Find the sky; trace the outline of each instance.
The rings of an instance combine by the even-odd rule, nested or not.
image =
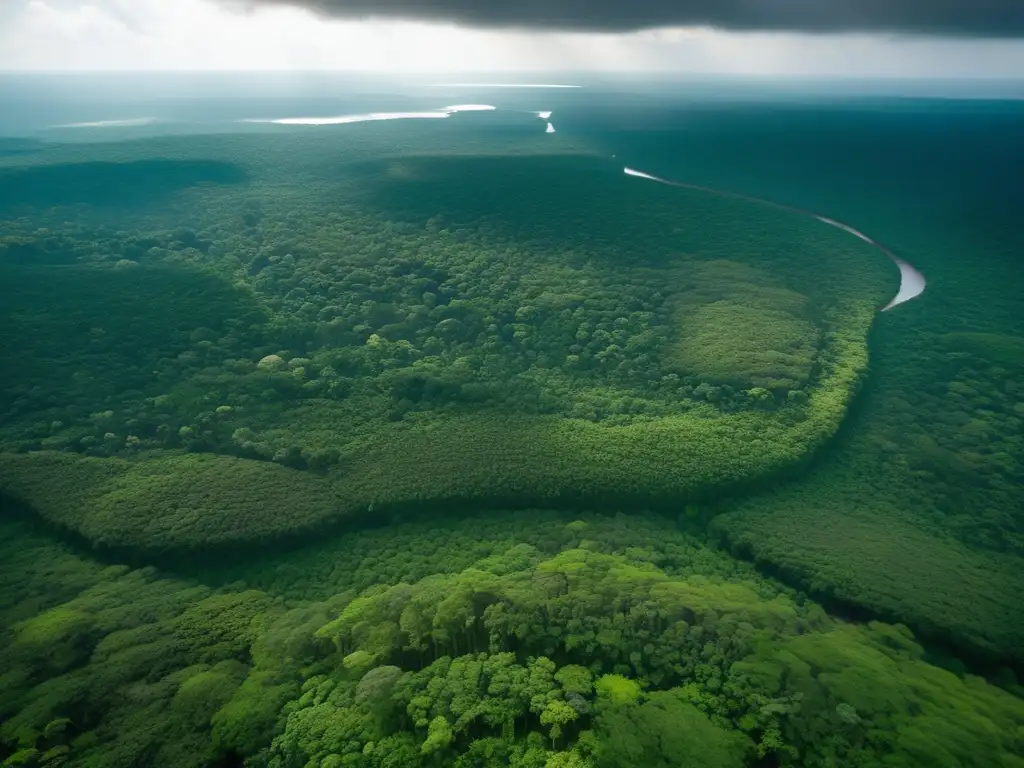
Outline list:
[[[493,0],[209,0],[0,0],[0,70],[360,70],[382,72],[461,72],[509,70],[656,71],[753,75],[897,77],[1006,78],[1024,76],[1024,0],[521,0],[516,4]],[[386,11],[384,18],[364,18],[368,7]]]

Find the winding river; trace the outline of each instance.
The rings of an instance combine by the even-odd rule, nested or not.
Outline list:
[[[891,260],[899,268],[901,279],[900,289],[897,294],[881,311],[886,311],[921,295],[926,287],[926,280],[923,274],[906,261],[896,256],[890,249],[851,226],[802,208],[775,202],[765,199],[690,183],[672,181],[630,168],[625,166],[624,173],[630,176],[641,178],[676,187],[695,190],[772,207],[777,209],[809,216],[823,223],[843,230],[876,248]]]
[[[739,193],[689,183],[673,181],[630,168],[625,166],[624,174],[671,186],[699,191],[754,203],[810,217],[830,226],[841,229],[878,249],[898,267],[901,278],[900,288],[896,296],[880,311],[885,311],[921,295],[926,287],[925,277],[909,263],[898,257],[887,247],[847,224],[815,213],[809,210]],[[388,112],[344,115],[328,117],[294,117],[265,120],[251,119],[240,122],[266,122],[287,125],[334,125],[373,121],[413,119],[445,119],[462,112],[499,111],[495,106],[486,104],[458,104],[431,111],[409,112]],[[546,124],[546,133],[553,134],[556,130],[551,120],[552,110],[530,112]],[[505,87],[571,87],[565,86],[523,84]],[[122,124],[128,121],[114,121],[110,123],[89,125]]]

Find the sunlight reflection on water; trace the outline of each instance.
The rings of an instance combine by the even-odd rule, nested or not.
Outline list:
[[[313,125],[318,126],[347,124],[374,121],[409,119],[444,119],[461,112],[495,111],[495,106],[482,104],[464,104],[445,107],[439,110],[406,112],[381,112],[321,117],[297,117],[266,119],[246,119],[239,122],[252,123],[268,123],[284,125]]]
[[[133,118],[135,119],[110,120],[91,122],[82,122],[50,126],[54,129],[81,128],[131,127],[136,127],[149,125],[157,121],[155,118]]]

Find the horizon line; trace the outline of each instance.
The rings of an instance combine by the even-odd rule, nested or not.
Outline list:
[[[386,78],[414,78],[429,79],[443,76],[490,75],[520,74],[524,75],[555,74],[583,78],[626,77],[650,77],[686,79],[707,78],[734,80],[864,81],[947,82],[969,82],[1024,83],[1024,75],[1015,73],[978,75],[950,74],[945,75],[921,73],[897,75],[867,74],[770,73],[703,71],[684,71],[660,69],[639,70],[539,69],[511,70],[507,69],[455,70],[424,71],[420,70],[377,70],[352,68],[300,69],[249,68],[245,69],[180,69],[176,68],[144,69],[0,69],[0,76],[38,75],[69,76],[84,75],[232,75],[265,74],[299,75],[306,74],[339,75]],[[432,87],[518,87],[583,88],[578,84],[514,83],[508,82],[446,82],[426,84]]]

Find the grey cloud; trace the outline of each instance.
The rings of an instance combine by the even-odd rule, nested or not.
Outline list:
[[[341,18],[389,18],[454,22],[468,26],[500,28],[516,27],[555,30],[624,32],[664,26],[708,26],[736,30],[769,30],[815,32],[884,32],[963,37],[1024,37],[1024,0],[522,0],[513,3],[500,0],[222,0],[249,5],[290,5]]]

